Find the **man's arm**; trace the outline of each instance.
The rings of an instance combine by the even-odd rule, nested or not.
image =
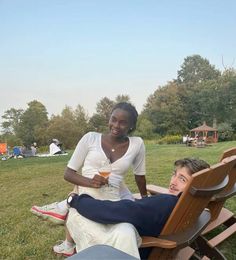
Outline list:
[[[136,202],[129,200],[112,201],[106,200],[97,200],[86,194],[83,194],[79,196],[77,195],[73,196],[73,198],[69,205],[74,208],[83,216],[91,220],[95,221],[99,223],[108,224],[115,224],[123,222],[127,222],[132,224],[136,226],[140,224],[137,216],[140,215],[140,209]]]
[[[89,219],[99,223],[106,224],[115,224],[124,222],[129,223],[134,225],[140,235],[153,236],[158,236],[160,233],[165,223],[172,211],[178,201],[178,197],[173,195],[161,194],[161,195],[149,197],[135,201],[127,200],[114,201],[104,200],[98,200],[91,197],[88,195],[84,194],[79,196],[75,195],[69,205],[74,208],[83,216]]]

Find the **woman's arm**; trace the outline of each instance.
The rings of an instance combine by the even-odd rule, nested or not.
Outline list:
[[[135,180],[138,187],[140,193],[142,197],[146,197],[147,196],[146,181],[145,175],[135,175]]]
[[[95,188],[99,188],[103,185],[107,184],[108,182],[108,180],[101,176],[97,174],[91,179],[83,176],[79,174],[74,170],[70,169],[72,168],[67,167],[64,174],[64,179],[69,182],[79,186],[90,187]]]
[[[133,167],[135,178],[136,183],[138,187],[140,194],[142,197],[146,197],[147,196],[146,181],[145,174],[146,170],[145,159],[145,146],[142,139],[140,138],[137,140],[140,142],[140,146],[134,161],[133,163]]]

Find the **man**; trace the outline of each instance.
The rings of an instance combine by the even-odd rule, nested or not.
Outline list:
[[[192,178],[192,174],[206,168],[211,167],[206,162],[198,159],[184,158],[186,159],[178,160],[174,163],[175,169],[172,175],[169,185],[168,194],[161,194],[133,201],[128,200],[114,201],[103,200],[103,201],[95,199],[85,194],[82,195],[72,194],[68,197],[67,202],[70,207],[74,208],[83,216],[89,219],[102,224],[115,224],[125,222],[133,224],[141,236],[158,236],[175,206],[181,193],[183,192],[187,184]],[[143,259],[144,254],[141,254]]]

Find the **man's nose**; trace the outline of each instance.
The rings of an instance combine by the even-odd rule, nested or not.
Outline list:
[[[177,181],[178,177],[177,176],[173,176],[171,180],[171,184],[175,185]]]

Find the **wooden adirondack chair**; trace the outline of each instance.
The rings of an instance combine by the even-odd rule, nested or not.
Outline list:
[[[180,249],[192,244],[193,241],[197,242],[197,238],[209,223],[211,219],[211,215],[209,210],[205,209],[212,197],[224,189],[228,182],[227,174],[228,174],[231,164],[218,163],[210,168],[198,172],[192,175],[193,177],[183,193],[158,238],[152,237],[142,237],[143,241],[141,247],[153,247],[149,257],[150,260],[159,259],[174,259],[180,250]],[[211,257],[211,248],[206,246],[207,250],[204,254]],[[211,178],[213,174],[215,178]],[[221,256],[220,252],[218,256]]]
[[[204,235],[216,228],[223,225],[228,227],[214,237],[207,241],[208,245],[212,247],[216,247],[218,245],[233,234],[236,233],[236,219],[234,213],[223,207],[226,200],[236,194],[236,165],[233,165],[229,173],[229,181],[227,185],[223,191],[215,196],[209,204],[208,207],[210,210],[212,215],[210,224],[207,227],[202,233]],[[232,148],[224,152],[220,160],[222,161],[224,159],[231,156],[236,155],[236,148]],[[230,162],[233,163],[233,161]]]

